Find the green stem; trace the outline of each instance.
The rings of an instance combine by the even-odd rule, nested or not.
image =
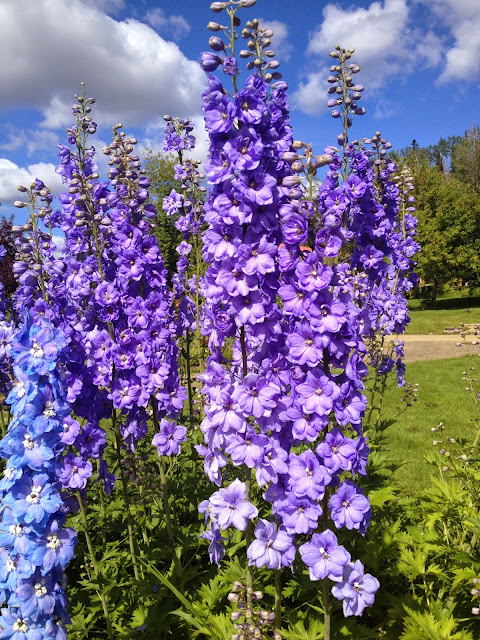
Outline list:
[[[1,423],[2,433],[2,437],[5,437],[7,431],[5,421],[3,409],[3,405],[4,404],[0,405],[0,413]]]
[[[204,368],[204,352],[202,342],[202,336],[200,330],[200,295],[199,291],[200,283],[201,250],[199,239],[200,238],[196,237],[196,290],[195,294],[196,310],[196,333],[198,348],[200,372],[203,372]]]
[[[187,328],[186,335],[186,358],[187,380],[188,405],[189,407],[189,418],[190,426],[193,432],[194,424],[194,402],[192,385],[191,366],[191,352],[190,348],[191,342],[191,333]]]
[[[127,526],[129,545],[135,579],[139,582],[140,578],[135,548],[133,527],[128,489],[128,484],[122,463],[121,440],[118,423],[117,422],[116,410],[114,410],[112,415],[113,421],[113,426],[115,437],[116,450],[120,473],[127,518]]]
[[[331,640],[331,624],[330,601],[329,583],[327,578],[323,578],[323,594],[324,616],[324,640]],[[322,517],[324,531],[329,528],[328,507],[328,490],[325,488],[325,493],[323,498],[322,505],[323,512]]]
[[[100,505],[101,520],[102,526],[102,547],[104,554],[107,546],[107,541],[105,521],[106,519],[105,500],[103,483],[99,481],[98,486]],[[100,460],[97,460],[97,474],[100,470]]]
[[[166,522],[167,534],[172,548],[174,565],[178,577],[180,589],[179,589],[183,594],[183,573],[181,563],[176,550],[175,541],[175,537],[173,529],[169,499],[168,488],[165,471],[161,457],[159,455],[157,462],[159,470],[163,504]],[[156,402],[152,396],[151,402],[153,413],[153,419],[155,431],[158,433],[160,429],[159,425]]]
[[[274,607],[275,619],[275,628],[278,632],[282,625],[282,589],[281,574],[281,570],[277,570],[275,573],[275,603]]]
[[[323,582],[323,591],[324,613],[324,640],[331,640],[331,625],[330,602],[330,598],[329,589],[328,578],[324,578],[322,582]]]
[[[376,434],[378,426],[380,420],[383,403],[386,388],[387,380],[387,376],[385,373],[382,377],[382,381],[380,393],[379,403],[378,403],[376,419],[374,425],[374,430]]]
[[[84,532],[87,545],[96,580],[98,581],[100,574],[92,542],[90,537],[87,518],[84,504],[79,490],[77,490],[76,494],[79,505],[81,517],[84,528]],[[107,632],[109,640],[114,640],[109,612],[108,609],[106,596],[101,592],[97,590],[97,594],[101,602],[107,628]]]

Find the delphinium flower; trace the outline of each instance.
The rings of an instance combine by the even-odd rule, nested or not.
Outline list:
[[[208,198],[205,204],[205,222],[209,225],[203,236],[203,255],[208,267],[202,286],[205,303],[203,318],[204,334],[208,336],[210,353],[206,370],[201,377],[207,402],[201,427],[206,444],[196,448],[204,458],[205,470],[211,481],[221,487],[226,466],[230,461],[238,476],[228,489],[221,489],[200,507],[210,518],[212,528],[203,535],[216,544],[214,560],[221,558],[221,538],[212,531],[233,527],[245,531],[249,564],[279,569],[293,562],[295,551],[293,539],[284,529],[266,519],[259,521],[254,539],[252,518],[257,516],[257,507],[252,504],[252,482],[264,486],[286,472],[290,437],[289,427],[283,430],[279,415],[284,406],[281,400],[289,380],[284,356],[286,344],[281,324],[282,313],[277,300],[280,273],[278,256],[281,233],[279,210],[287,202],[288,190],[280,181],[292,172],[282,156],[290,148],[292,137],[284,83],[270,47],[272,32],[260,27],[257,19],[247,23],[242,35],[248,42],[248,49],[239,52],[239,56],[248,60],[246,67],[251,72],[240,89],[238,85],[239,68],[235,52],[235,26],[241,24],[236,12],[243,2],[220,3],[230,16],[231,30],[212,21],[208,29],[227,36],[228,44],[216,35],[209,40],[214,54],[202,54],[202,67],[209,72],[220,65],[234,89],[231,95],[218,78],[210,74],[207,90],[203,93],[205,121],[210,140],[210,154],[205,166],[209,187]],[[247,592],[251,592],[253,574],[248,571]],[[231,344],[231,360],[226,354]]]
[[[337,63],[330,68],[332,74],[328,79],[330,84],[329,93],[336,96],[328,101],[328,106],[333,108],[331,115],[342,120],[343,130],[337,140],[343,151],[339,167],[343,184],[338,183],[334,193],[326,197],[323,203],[325,208],[340,210],[353,247],[349,268],[344,274],[346,287],[352,288],[352,273],[357,281],[355,287],[355,298],[361,309],[362,334],[366,339],[370,359],[380,374],[387,374],[396,363],[399,385],[404,384],[401,344],[395,344],[392,353],[385,352],[385,336],[403,333],[409,320],[405,294],[418,281],[413,271],[415,264],[414,257],[420,248],[414,239],[416,232],[412,192],[413,187],[404,175],[395,175],[399,167],[387,157],[391,144],[378,132],[370,139],[364,137],[363,142],[348,140],[348,131],[355,115],[362,115],[365,110],[357,106],[364,88],[355,84],[352,76],[360,71],[359,65],[349,62],[354,51],[337,48],[331,53]]]
[[[172,277],[174,300],[176,311],[177,337],[183,339],[184,350],[187,373],[187,387],[189,402],[190,421],[193,421],[195,398],[191,370],[191,344],[196,337],[195,350],[200,359],[203,351],[203,342],[200,332],[200,310],[201,306],[200,283],[202,267],[201,252],[201,233],[203,229],[203,209],[205,188],[201,183],[205,176],[199,170],[200,161],[184,157],[185,153],[193,150],[195,146],[195,138],[192,133],[194,128],[193,123],[188,119],[173,118],[166,115],[164,151],[174,151],[177,155],[177,163],[175,167],[175,178],[181,182],[180,192],[173,190],[163,201],[163,207],[167,215],[174,216],[176,228],[182,233],[182,240],[176,249],[179,255],[176,267],[176,272]]]
[[[68,139],[74,150],[60,146],[61,163],[56,169],[64,178],[67,190],[60,196],[62,211],[51,216],[65,234],[63,257],[65,267],[62,274],[70,342],[75,356],[67,365],[69,373],[69,399],[79,426],[73,430],[67,425],[74,457],[66,457],[61,479],[74,496],[73,507],[85,493],[89,476],[95,468],[108,496],[115,487],[115,476],[109,471],[104,455],[108,440],[101,421],[109,420],[125,506],[131,562],[135,579],[140,578],[128,482],[123,463],[127,447],[134,453],[142,440],[148,437],[158,449],[159,456],[177,454],[182,441],[176,421],[183,407],[185,392],[180,383],[177,362],[178,350],[175,340],[173,297],[168,289],[166,272],[154,233],[155,206],[149,202],[149,182],[134,151],[136,140],[126,135],[117,124],[113,129],[113,142],[102,150],[109,158],[109,180],[101,182],[96,170],[95,149],[87,147],[88,136],[95,131],[96,126],[90,115],[92,100],[82,93],[73,109],[77,124],[68,130]],[[163,446],[161,433],[174,429],[176,446]],[[163,421],[172,421],[168,429]]]
[[[354,213],[350,226],[355,238],[355,247],[351,260],[352,268],[364,274],[362,292],[359,298],[362,310],[363,332],[368,341],[370,356],[379,373],[384,375],[392,369],[396,361],[399,384],[404,384],[401,345],[394,344],[390,354],[386,346],[386,336],[404,333],[409,320],[405,294],[415,285],[417,279],[413,271],[415,264],[414,258],[420,247],[414,240],[416,232],[416,220],[412,214],[413,206],[412,185],[405,181],[405,174],[396,175],[397,165],[387,158],[387,151],[391,145],[377,131],[373,139],[365,139],[365,143],[372,146],[372,150],[356,150],[349,159],[352,169],[349,179],[359,179],[368,185],[359,203],[362,219]],[[366,155],[369,163],[363,162]]]
[[[369,184],[347,173],[348,165],[334,147],[326,147],[323,154],[315,156],[310,144],[295,140],[292,150],[283,155],[297,176],[287,176],[283,182],[291,187],[290,202],[281,208],[284,244],[280,257],[282,284],[278,291],[283,303],[283,312],[289,328],[287,340],[290,369],[289,390],[282,416],[285,421],[291,420],[293,442],[289,454],[287,472],[269,486],[265,497],[271,500],[273,510],[288,533],[307,536],[307,541],[298,549],[313,579],[341,581],[351,565],[349,552],[340,545],[329,527],[353,529],[365,534],[371,515],[370,503],[358,484],[358,478],[365,474],[368,447],[362,433],[362,423],[365,410],[364,379],[367,373],[359,290],[367,276],[353,269],[348,261],[349,243],[355,238],[349,224],[354,211],[360,221],[362,198]],[[364,111],[356,106],[363,88],[355,85],[345,72],[348,85],[335,104],[346,102],[342,122],[345,128],[338,141],[349,154],[347,134],[354,114],[362,115]],[[318,167],[329,165],[326,177],[315,195],[314,182]],[[331,55],[343,55],[343,63],[351,57],[351,51],[337,50]],[[338,74],[342,67],[336,64],[330,70]],[[356,73],[357,65],[349,65],[349,72]],[[346,616],[353,610],[345,609]]]
[[[1,637],[26,640],[55,640],[66,637],[65,625],[70,622],[66,610],[67,602],[64,571],[74,554],[75,532],[69,528],[64,528],[66,509],[61,496],[62,483],[59,478],[62,466],[61,459],[66,446],[62,440],[63,422],[70,411],[66,398],[66,387],[63,369],[67,341],[61,331],[53,326],[47,318],[39,319],[34,323],[30,314],[26,314],[24,324],[15,336],[11,346],[16,383],[8,398],[13,416],[7,434],[0,442],[0,455],[7,460],[7,466],[0,488],[2,507],[2,519],[0,523],[0,581],[1,597],[5,607],[0,618]]]
[[[66,265],[63,275],[70,317],[71,337],[77,347],[77,360],[72,366],[71,394],[75,413],[86,421],[73,444],[85,458],[101,458],[106,436],[98,423],[117,410],[123,439],[133,448],[147,433],[148,404],[154,402],[158,418],[176,418],[182,407],[184,393],[179,384],[176,360],[177,356],[174,334],[172,297],[168,290],[164,266],[153,231],[154,205],[148,203],[148,180],[140,166],[139,158],[132,152],[137,141],[115,127],[113,142],[103,150],[109,157],[109,181],[100,182],[96,169],[94,149],[87,147],[88,135],[94,133],[96,126],[89,114],[93,101],[82,93],[74,110],[78,123],[68,131],[69,142],[76,146],[76,152],[64,146],[60,147],[61,161],[57,169],[66,182],[67,190],[61,197],[62,211],[52,216],[65,234],[64,260]]]

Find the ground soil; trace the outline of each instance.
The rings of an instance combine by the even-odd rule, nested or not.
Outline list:
[[[456,357],[460,357],[466,355],[480,355],[480,338],[477,339],[473,336],[467,336],[463,338],[459,335],[435,335],[411,335],[399,336],[400,339],[405,341],[405,363],[412,362]]]

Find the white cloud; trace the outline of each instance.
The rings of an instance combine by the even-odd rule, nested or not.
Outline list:
[[[163,33],[174,40],[177,41],[189,33],[191,29],[190,25],[184,17],[180,15],[176,15],[166,16],[165,12],[160,8],[155,8],[155,9],[148,11],[145,16],[145,20],[155,29]]]
[[[361,81],[371,89],[382,87],[392,76],[404,77],[410,73],[420,64],[425,68],[439,63],[442,43],[441,39],[431,31],[421,31],[409,22],[409,10],[406,0],[385,0],[381,2],[374,2],[367,7],[352,7],[344,9],[330,3],[323,9],[323,23],[311,33],[307,52],[313,56],[321,56],[322,61],[328,60],[328,54],[338,44],[345,48],[355,48],[354,60],[362,68]],[[301,84],[294,97],[297,105],[307,105],[301,108],[309,114],[318,113],[322,108],[327,97],[317,70],[308,72],[306,81]]]
[[[22,149],[26,150],[28,157],[39,151],[51,151],[55,149],[59,141],[59,136],[53,131],[45,129],[39,129],[37,130],[17,130],[13,131],[8,134],[8,141],[0,146],[0,149],[7,151],[14,151],[18,149]]]
[[[59,258],[61,257],[63,248],[65,244],[65,236],[59,236],[61,235],[52,234],[52,239],[56,247],[53,254],[55,258]]]
[[[428,0],[428,7],[448,29],[453,42],[446,52],[444,69],[439,78],[439,83],[444,83],[454,80],[464,80],[478,81],[480,77],[480,69],[478,62],[480,55],[480,3],[476,0]]]
[[[182,116],[198,112],[200,95],[205,83],[204,74],[197,63],[186,58],[177,45],[162,38],[149,26],[132,19],[121,21],[114,20],[90,3],[79,0],[3,0],[0,4],[0,57],[3,62],[0,68],[0,84],[4,89],[0,95],[0,108],[16,108],[20,106],[40,109],[44,115],[43,127],[58,128],[70,124],[73,93],[80,90],[80,81],[85,82],[87,93],[97,98],[95,113],[97,121],[110,126],[119,120],[132,126],[143,123],[161,113],[170,113]]]
[[[292,105],[309,115],[317,115],[326,109],[327,95],[327,89],[328,85],[326,79],[328,74],[325,68],[320,71],[309,73],[305,82],[301,82],[292,97]]]
[[[393,116],[397,113],[397,108],[395,104],[385,99],[381,98],[376,101],[375,106],[374,119],[387,119]]]
[[[22,200],[22,195],[17,189],[17,185],[23,185],[29,187],[32,182],[37,178],[43,181],[53,194],[57,194],[64,190],[61,178],[55,171],[55,165],[48,163],[38,163],[30,165],[26,168],[20,167],[6,158],[0,158],[0,202],[6,205],[10,205],[16,200]]]
[[[293,48],[291,44],[288,41],[288,24],[275,20],[265,20],[260,18],[259,21],[260,26],[266,29],[270,29],[274,32],[274,36],[272,38],[272,48],[275,52],[278,59],[287,62],[290,60]]]

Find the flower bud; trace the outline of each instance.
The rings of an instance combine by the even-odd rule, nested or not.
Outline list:
[[[254,54],[247,50],[241,50],[238,55],[239,55],[240,58],[247,58]]]
[[[301,141],[297,140],[295,140],[292,144],[292,146],[293,148],[298,150],[304,147],[305,145],[305,143]]]
[[[292,163],[291,168],[295,173],[300,173],[304,171],[304,167],[303,163],[299,161],[296,161]]]
[[[226,8],[227,4],[226,2],[213,2],[212,4],[211,2],[210,8],[213,12],[218,13],[222,11],[222,10]]]
[[[321,154],[323,155],[316,156],[315,159],[315,163],[317,168],[319,168],[326,165],[327,164],[331,163],[333,159],[333,156],[329,154]]]
[[[333,111],[332,109],[331,116],[334,118],[339,118],[341,114],[341,113],[338,109],[334,109]]]
[[[218,31],[222,30],[222,26],[218,23],[212,21],[207,24],[207,29],[211,31]]]
[[[363,107],[360,107],[356,108],[355,111],[354,111],[356,115],[364,115],[366,113],[366,109]]]
[[[18,185],[17,188],[18,191],[22,192],[26,192],[27,190],[27,188],[22,185]]]
[[[241,7],[248,8],[253,6],[256,4],[256,0],[240,0],[239,2],[239,6]]]
[[[298,155],[297,153],[291,152],[285,152],[282,157],[283,160],[287,162],[293,162],[297,160],[299,156]]]
[[[282,185],[288,187],[292,187],[299,183],[301,180],[301,178],[297,176],[287,176],[282,179]]]
[[[209,52],[203,52],[201,56],[201,60],[200,64],[203,70],[208,72],[215,71],[219,65],[223,60],[217,55],[213,53]]]
[[[216,36],[212,36],[209,40],[209,46],[215,51],[222,51],[225,49],[225,45],[221,38],[220,38]]]
[[[25,202],[19,201],[14,201],[13,205],[18,208],[23,208],[28,206],[29,205]]]

